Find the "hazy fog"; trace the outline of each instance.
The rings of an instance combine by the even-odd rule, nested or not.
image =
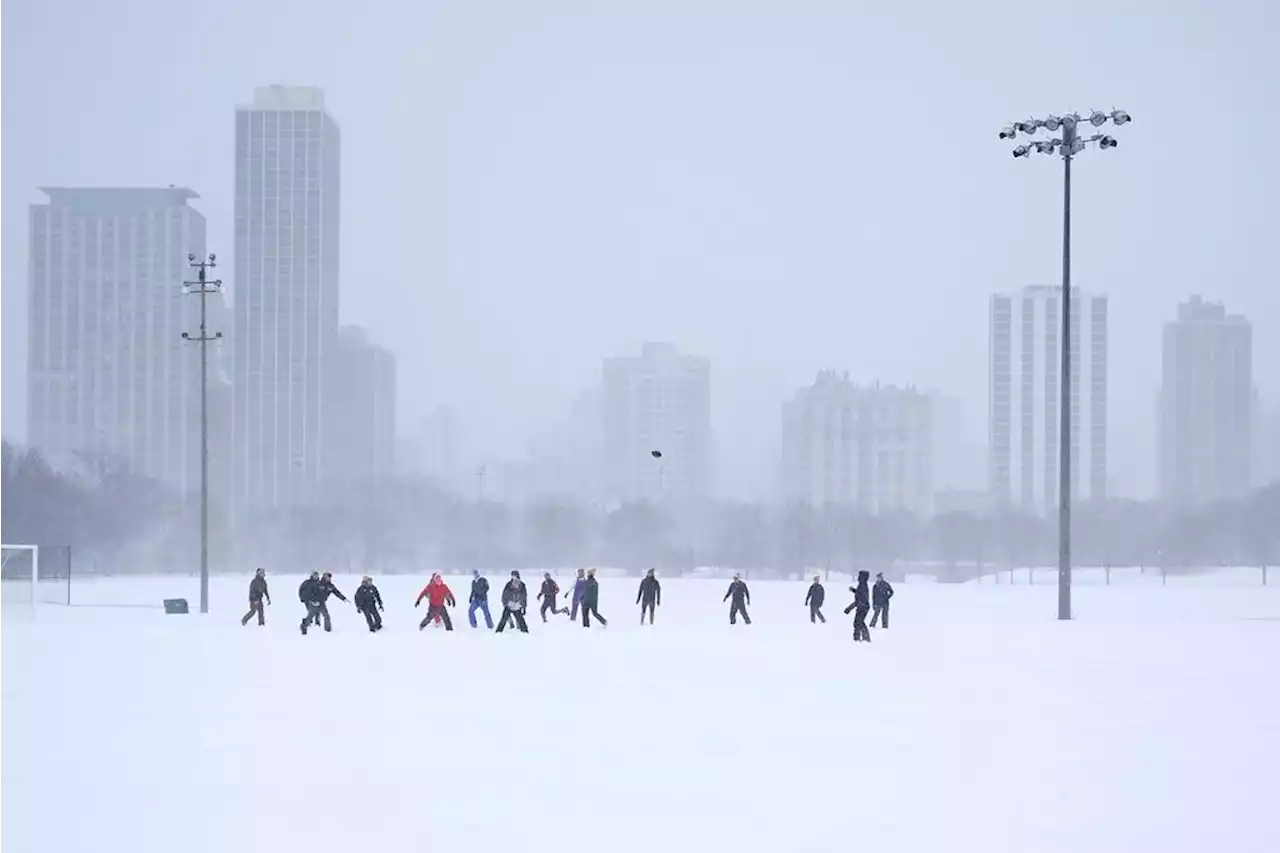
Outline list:
[[[825,366],[849,371],[854,378],[933,386],[963,396],[970,440],[985,449],[988,294],[1060,278],[1061,163],[1045,158],[1016,162],[995,135],[1006,121],[1065,110],[1123,107],[1134,115],[1113,152],[1088,151],[1075,169],[1075,283],[1111,295],[1111,474],[1119,493],[1144,496],[1153,488],[1155,403],[1161,324],[1195,291],[1254,321],[1254,371],[1264,397],[1280,402],[1280,281],[1274,256],[1280,216],[1278,4],[1269,0],[1039,3],[675,2],[400,2],[11,0],[3,12],[3,427],[6,437],[25,438],[27,218],[38,185],[189,185],[209,220],[210,248],[231,261],[234,107],[266,83],[320,84],[343,132],[341,322],[363,325],[397,354],[402,432],[441,404],[454,409],[468,433],[464,452],[478,458],[520,457],[531,436],[561,419],[574,395],[599,376],[601,357],[635,351],[642,340],[669,340],[712,361],[717,493],[764,497],[776,468],[781,400]]]

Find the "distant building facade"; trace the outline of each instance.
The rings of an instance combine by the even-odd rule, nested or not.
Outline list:
[[[782,407],[783,487],[786,500],[817,506],[846,506],[872,513],[904,510],[926,516],[932,512],[932,398],[916,389],[881,385],[859,386],[833,371],[820,372],[812,386],[802,389]]]
[[[1033,286],[1011,293],[991,296],[989,319],[989,351],[988,482],[994,505],[1043,514],[1057,507],[1059,482],[1061,371],[1061,287]],[[1073,289],[1071,304],[1071,492],[1074,499],[1106,499],[1108,479],[1108,297]]]
[[[187,188],[43,188],[49,201],[30,208],[28,439],[56,464],[73,463],[77,456],[109,456],[125,461],[133,471],[158,479],[186,498],[199,491],[200,355],[196,345],[184,343],[182,333],[198,334],[199,298],[184,295],[182,281],[193,278],[187,255],[206,255],[206,220],[188,201],[199,196]],[[225,419],[216,391],[211,397],[211,446],[221,438],[215,427]],[[222,296],[210,295],[210,333],[220,330]],[[221,375],[218,346],[210,346],[211,385]]]
[[[235,109],[235,241],[233,379],[235,403],[233,418],[234,504],[238,513],[286,505],[315,486],[323,475],[325,374],[337,342],[339,289],[340,130],[325,108],[322,90],[312,87],[267,86],[256,89],[253,102]]]
[[[640,355],[606,358],[603,363],[600,409],[604,500],[613,501],[681,502],[706,498],[710,491],[711,457],[710,395],[711,391],[709,360],[681,353],[673,344],[644,343]],[[659,459],[650,455],[655,449],[663,455]]]
[[[1210,303],[1197,296],[1178,306],[1177,318],[1165,324],[1163,339],[1162,380],[1159,401],[1159,462],[1161,498],[1177,506],[1195,506],[1242,496],[1252,485],[1253,424],[1255,415],[1252,363],[1252,325],[1244,317],[1228,314],[1221,303]]]
[[[326,410],[325,476],[328,481],[344,481],[391,476],[395,471],[396,423],[396,363],[393,355],[373,341],[366,330],[353,326],[344,326],[340,330],[327,375]]]

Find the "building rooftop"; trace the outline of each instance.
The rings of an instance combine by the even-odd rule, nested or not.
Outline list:
[[[53,205],[72,208],[78,211],[93,213],[111,213],[185,206],[189,199],[199,198],[199,194],[188,188],[172,186],[165,188],[139,187],[39,187],[40,191],[46,194]]]
[[[241,110],[325,110],[323,88],[315,86],[290,86],[279,84],[255,87],[253,100],[251,104],[236,106]]]

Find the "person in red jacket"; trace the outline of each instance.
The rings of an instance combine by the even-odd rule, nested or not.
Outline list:
[[[452,621],[446,608],[456,606],[454,595],[438,573],[435,573],[420,593],[415,603],[415,608],[419,606],[423,598],[427,598],[429,606],[426,616],[419,625],[420,630],[424,629],[435,619],[441,619],[447,631],[453,631]]]

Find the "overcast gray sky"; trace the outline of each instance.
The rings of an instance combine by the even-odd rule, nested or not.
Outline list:
[[[1016,162],[995,135],[1008,120],[1074,109],[1123,107],[1135,115],[1115,152],[1090,151],[1075,170],[1074,282],[1112,296],[1112,475],[1121,492],[1143,494],[1152,489],[1160,330],[1181,297],[1200,291],[1255,321],[1255,370],[1264,395],[1280,400],[1280,283],[1274,253],[1280,226],[1280,166],[1277,162],[1280,3],[1265,0],[1016,2],[572,2],[508,0],[330,3],[301,0],[8,0],[3,13],[3,427],[6,437],[25,433],[26,211],[40,185],[188,185],[200,193],[214,251],[232,260],[233,106],[267,83],[320,84],[343,131],[342,322],[363,325],[398,355],[400,423],[407,428],[440,403],[458,411],[474,454],[519,456],[530,434],[557,421],[575,392],[598,376],[601,356],[634,351],[643,339],[665,339],[712,359],[718,491],[753,498],[770,487],[776,464],[781,399],[824,367],[848,369],[855,378],[944,388],[964,397],[970,438],[985,448],[987,297],[992,291],[1060,281],[1061,164],[1046,158]]]

